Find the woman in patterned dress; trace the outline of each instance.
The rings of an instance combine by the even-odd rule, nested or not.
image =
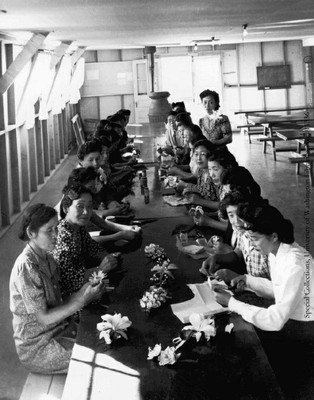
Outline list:
[[[201,129],[204,136],[213,144],[218,147],[226,147],[227,144],[232,142],[232,132],[230,122],[227,116],[217,112],[220,106],[219,101],[219,96],[217,92],[206,89],[200,93],[200,98],[206,112],[205,116],[199,120],[199,125]]]
[[[64,188],[64,195],[61,202],[60,213],[61,219],[58,226],[58,231],[57,242],[53,254],[60,267],[60,284],[63,297],[67,297],[78,291],[82,286],[87,278],[93,271],[101,269],[105,274],[110,271],[118,265],[117,258],[115,254],[108,255],[102,244],[98,243],[91,238],[86,228],[92,215],[93,207],[93,199],[91,191],[82,185],[76,184]],[[90,268],[95,264],[99,266],[95,268]]]
[[[54,249],[57,238],[57,214],[54,209],[43,204],[35,204],[27,209],[24,214],[19,238],[28,243],[17,259],[12,270],[10,280],[10,308],[13,315],[13,326],[16,349],[21,362],[29,371],[45,374],[67,373],[76,334],[76,325],[69,317],[82,308],[91,301],[100,297],[103,293],[105,288],[103,283],[96,284],[86,283],[74,294],[65,301],[62,300],[59,284],[59,269],[50,252]]]
[[[184,194],[186,194],[193,204],[199,205],[214,210],[218,210],[218,205],[223,196],[223,188],[221,180],[222,175],[225,170],[238,166],[234,156],[226,149],[220,149],[212,150],[212,144],[206,140],[201,140],[195,144],[194,153],[193,157],[195,158],[199,168],[197,185],[185,184]]]

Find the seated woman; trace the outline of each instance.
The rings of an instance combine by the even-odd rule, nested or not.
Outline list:
[[[197,185],[183,183],[184,188],[183,193],[186,194],[193,204],[200,205],[214,210],[218,210],[219,200],[223,199],[223,189],[221,179],[221,177],[224,171],[236,167],[237,163],[235,157],[226,149],[217,149],[212,152],[212,143],[206,140],[202,140],[195,144],[194,156],[199,168]]]
[[[243,272],[243,266],[245,272],[250,275],[270,279],[268,260],[267,256],[263,255],[255,249],[251,240],[244,228],[244,222],[239,216],[239,209],[245,205],[266,205],[268,201],[258,196],[254,196],[244,187],[239,190],[233,190],[225,195],[219,205],[219,210],[223,218],[229,221],[233,231],[231,241],[231,247],[229,252],[225,254],[218,254],[210,255],[203,263],[200,271],[206,275],[215,273],[216,278],[229,282],[234,278]]]
[[[135,239],[138,234],[131,226],[125,228],[123,231],[120,226],[116,224],[108,224],[103,218],[103,211],[99,211],[97,208],[98,206],[97,202],[94,208],[89,222],[86,226],[87,231],[103,231],[103,235],[94,237],[94,240],[101,243],[122,240],[127,240],[127,241]],[[92,166],[87,168],[77,168],[72,171],[68,179],[67,186],[71,186],[77,184],[81,185],[85,187],[90,190],[93,194],[97,192],[97,185],[98,177],[96,172]],[[60,211],[60,205],[59,208]]]
[[[23,216],[19,237],[22,241],[27,241],[27,245],[17,259],[12,270],[10,280],[10,308],[13,315],[13,322],[14,338],[17,352],[23,366],[33,372],[44,374],[61,374],[67,372],[76,335],[76,324],[69,317],[81,309],[90,302],[101,297],[105,290],[104,283],[95,284],[87,283],[82,285],[76,293],[69,297],[66,301],[62,300],[59,284],[59,268],[51,254],[54,249],[57,238],[57,214],[54,209],[43,204],[35,204],[26,209]]]
[[[127,109],[121,109],[115,114],[124,117],[121,119],[123,131],[122,139],[121,143],[122,151],[131,151],[133,148],[133,139],[131,139],[129,138],[126,130],[126,126],[128,125],[131,113],[131,111]],[[123,145],[124,143],[124,147],[122,147]]]
[[[178,113],[175,118],[175,122],[177,127],[180,125],[186,126],[191,128],[195,134],[196,135],[201,136],[199,137],[204,136],[204,139],[206,139],[206,136],[202,134],[202,131],[198,125],[194,124],[192,120],[191,115],[189,112],[180,112],[182,113]]]
[[[81,185],[74,184],[65,188],[63,192],[64,194],[61,203],[60,221],[58,225],[58,234],[55,248],[53,252],[54,257],[60,266],[60,284],[63,297],[67,297],[79,290],[88,276],[95,270],[101,269],[104,272],[108,272],[118,266],[117,258],[113,255],[108,255],[101,244],[95,242],[87,232],[86,227],[91,217],[93,210],[93,198],[90,190]],[[91,265],[97,263],[99,267],[91,268]]]
[[[200,93],[200,98],[206,112],[206,116],[200,119],[199,125],[205,137],[210,141],[217,147],[225,147],[227,144],[232,142],[232,132],[230,122],[227,116],[219,113],[218,112],[220,106],[219,101],[219,96],[217,92],[207,89]]]
[[[176,147],[175,152],[175,158],[174,165],[169,167],[168,174],[177,176],[186,181],[192,182],[196,182],[197,178],[198,166],[193,156],[194,150],[194,146],[199,140],[205,139],[203,135],[199,132],[194,130],[192,126],[187,126],[182,123],[178,123],[178,129],[182,131],[183,144],[183,148]]]
[[[79,161],[79,166],[86,168],[92,166],[99,175],[99,180],[101,184],[99,190],[95,196],[94,195],[94,200],[100,205],[103,212],[102,216],[105,217],[109,215],[115,215],[124,213],[129,211],[129,207],[125,205],[120,203],[121,197],[117,191],[115,187],[111,187],[108,181],[107,175],[105,173],[101,168],[102,156],[102,145],[99,140],[93,139],[82,144],[79,148],[77,154]]]
[[[261,191],[260,187],[254,179],[251,174],[246,168],[241,166],[238,166],[233,168],[225,170],[221,177],[221,182],[223,187],[222,199],[228,192],[236,190],[242,193],[245,193],[253,199],[257,201],[261,199]],[[219,212],[216,214],[205,214],[193,219],[195,223],[200,226],[206,226],[214,228],[225,232],[227,228],[228,224],[228,218],[222,218]]]
[[[245,227],[252,241],[254,247],[263,255],[267,255],[269,260],[271,281],[263,278],[243,275],[234,278],[231,282],[232,286],[236,287],[240,285],[252,290],[260,296],[275,299],[275,304],[267,309],[251,306],[235,299],[225,292],[215,293],[216,299],[221,305],[228,305],[230,310],[239,314],[246,320],[262,330],[271,331],[277,331],[282,329],[289,319],[297,321],[314,321],[314,260],[308,252],[294,241],[293,225],[290,221],[285,219],[277,209],[268,205],[263,207],[245,206],[239,210],[239,215],[245,222]]]
[[[170,155],[174,155],[175,149],[178,147],[183,147],[183,141],[182,137],[181,132],[179,132],[176,126],[175,120],[175,116],[178,114],[174,111],[170,111],[170,112],[167,118],[167,124],[165,124],[166,131],[165,132],[165,140],[164,145],[157,150],[159,154],[165,153]]]

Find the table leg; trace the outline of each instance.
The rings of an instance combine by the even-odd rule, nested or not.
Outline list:
[[[266,125],[265,127],[264,125],[263,132],[264,136],[268,136],[267,129]],[[267,141],[264,142],[264,147],[263,152],[266,153],[267,145]]]

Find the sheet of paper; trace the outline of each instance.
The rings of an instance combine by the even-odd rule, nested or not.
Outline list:
[[[228,310],[227,308],[222,306],[216,302],[213,292],[210,288],[207,282],[200,284],[189,284],[188,286],[194,294],[193,298],[184,302],[173,304],[171,306],[173,313],[179,318],[181,322],[185,323],[189,323],[189,316],[193,313],[198,313],[207,316],[211,315]]]
[[[183,197],[173,196],[175,195],[172,195],[168,196],[163,196],[164,202],[172,206],[179,206],[189,204],[191,204],[191,202],[187,199]]]

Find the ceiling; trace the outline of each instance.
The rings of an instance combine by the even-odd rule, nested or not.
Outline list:
[[[176,45],[193,45],[196,40],[200,46],[205,41],[210,42],[212,37],[219,39],[216,44],[296,39],[314,37],[314,0],[161,0],[0,0],[0,33],[15,37],[21,42],[27,38],[23,32],[51,32],[46,39],[52,41],[74,41],[77,46],[93,49],[118,49],[140,47],[147,45],[167,46]],[[242,26],[246,23],[248,35],[244,36]]]

